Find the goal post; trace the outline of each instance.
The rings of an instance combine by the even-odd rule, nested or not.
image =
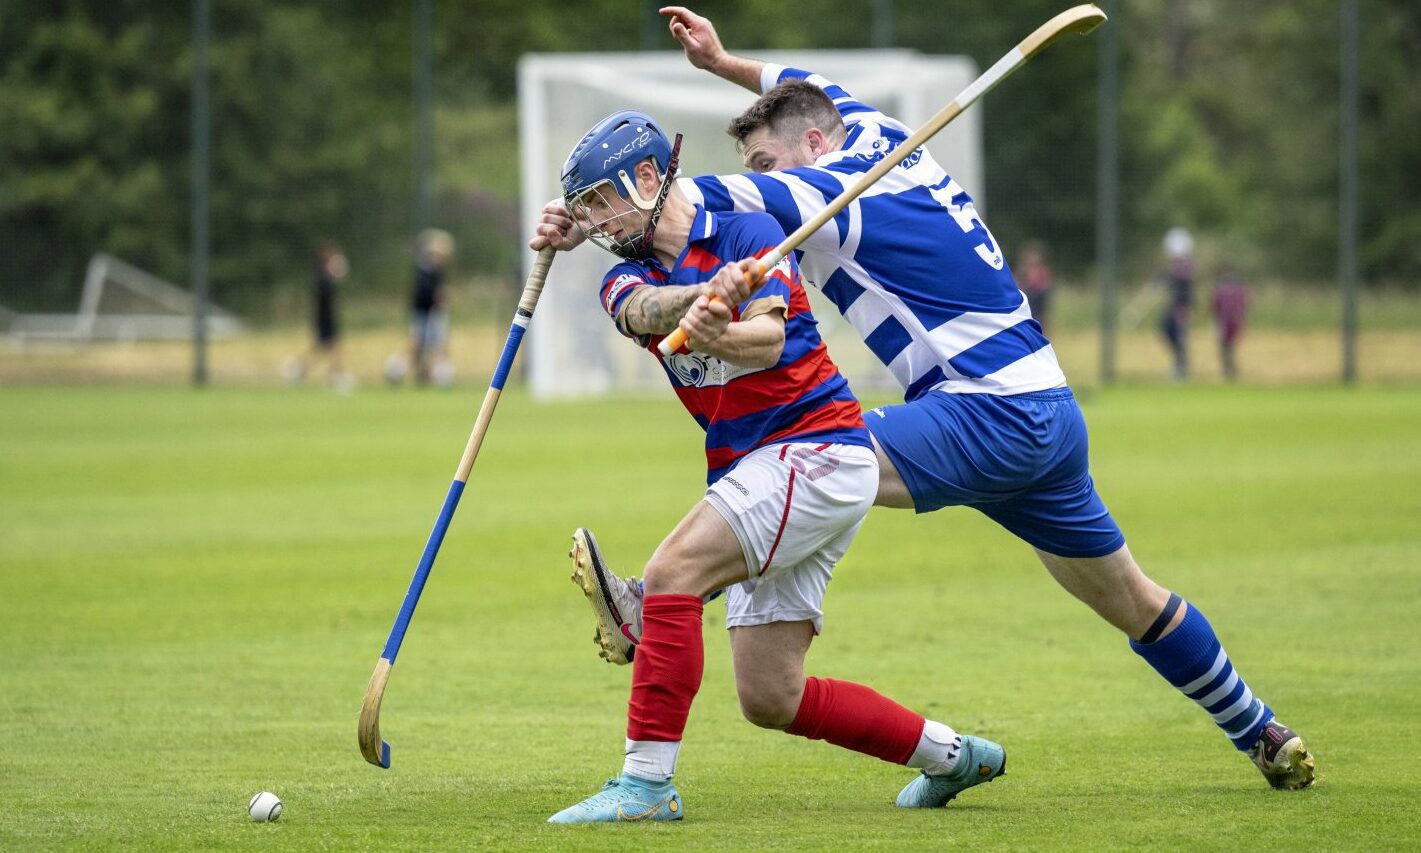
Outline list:
[[[92,257],[87,267],[78,307],[74,313],[5,313],[0,331],[13,341],[27,341],[80,344],[98,341],[184,340],[193,337],[194,299],[188,291],[106,253],[98,253]],[[206,326],[209,335],[215,338],[231,337],[242,330],[242,323],[233,313],[209,304]]]
[[[669,134],[682,133],[681,175],[742,173],[744,167],[725,128],[756,99],[752,93],[690,66],[679,51],[646,53],[532,54],[522,57],[518,71],[522,233],[526,241],[544,203],[560,195],[558,176],[567,152],[596,121],[619,109],[640,109],[655,117]],[[655,361],[620,338],[597,302],[597,284],[615,258],[588,243],[554,263],[526,346],[530,391],[541,400],[618,393],[662,392],[666,381]],[[771,52],[756,58],[822,73],[862,100],[916,128],[977,76],[976,64],[966,57],[932,56],[896,50]],[[897,389],[897,383],[827,300],[811,285],[808,290],[821,335],[849,382],[860,393]],[[932,156],[980,202],[983,191],[980,106],[971,109],[927,144]]]

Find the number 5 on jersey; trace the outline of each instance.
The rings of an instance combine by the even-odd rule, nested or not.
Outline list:
[[[1001,270],[1004,266],[1004,258],[997,242],[969,200],[964,206],[952,202],[945,205],[949,213],[965,233],[979,232],[982,239],[975,247],[976,254],[994,269]]]

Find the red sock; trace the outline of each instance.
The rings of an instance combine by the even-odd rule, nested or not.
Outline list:
[[[644,597],[642,609],[642,635],[633,660],[632,688],[628,704],[628,739],[644,741],[681,741],[691,704],[701,684],[703,669],[702,615],[703,603],[699,596],[679,594],[657,594]]]
[[[923,717],[866,686],[851,682],[810,677],[806,679],[802,699],[794,720],[787,732],[811,739],[817,739],[904,766],[917,750],[925,721]]]

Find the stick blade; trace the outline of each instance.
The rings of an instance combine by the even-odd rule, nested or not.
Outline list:
[[[380,708],[392,665],[388,659],[381,658],[374,670],[363,702],[358,725],[358,739],[361,752],[367,762],[387,770],[391,765],[389,744],[381,739],[379,728]]]
[[[1108,20],[1106,14],[1095,4],[1082,4],[1063,11],[1044,24],[1018,46],[1024,57],[1030,57],[1064,36],[1071,34],[1086,35]]]
[[[1076,34],[1084,35],[1089,33],[1108,20],[1107,15],[1098,7],[1093,4],[1086,4],[1067,11],[1078,12],[1079,16],[1072,25],[1069,31]]]

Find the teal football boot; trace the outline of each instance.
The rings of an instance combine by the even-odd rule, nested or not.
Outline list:
[[[962,750],[956,766],[950,773],[940,776],[921,775],[906,786],[899,794],[896,803],[900,808],[934,808],[943,807],[960,793],[968,788],[991,781],[1005,773],[1006,754],[1001,746],[989,740],[965,735],[961,737]]]
[[[623,773],[617,778],[608,780],[601,791],[574,805],[559,812],[548,819],[549,823],[571,824],[580,823],[657,821],[681,820],[683,816],[682,799],[671,781],[660,783],[646,780]]]

